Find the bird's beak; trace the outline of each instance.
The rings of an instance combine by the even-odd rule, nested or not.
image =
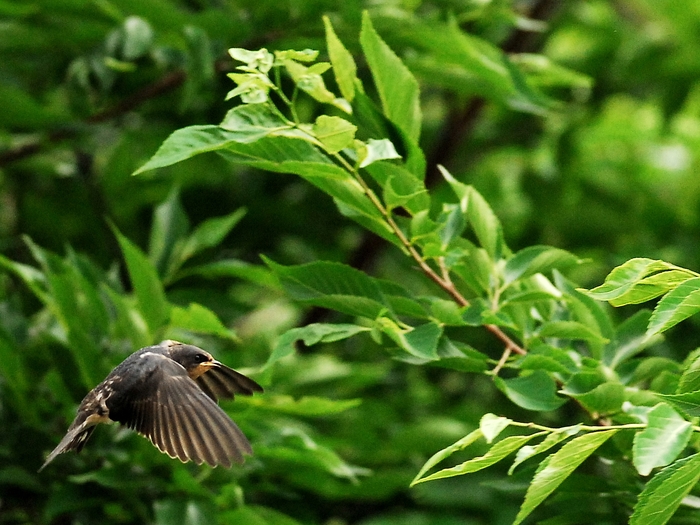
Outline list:
[[[196,379],[200,376],[204,374],[213,368],[217,368],[221,366],[221,363],[215,360],[205,362],[198,364],[194,370],[190,371],[189,375],[192,379]]]

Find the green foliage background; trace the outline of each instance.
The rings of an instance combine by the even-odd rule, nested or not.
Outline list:
[[[353,316],[296,301],[280,277],[284,271],[261,260],[261,255],[286,267],[320,261],[342,262],[421,294],[439,294],[401,251],[338,213],[332,199],[300,178],[253,169],[208,153],[159,170],[132,177],[176,128],[219,123],[234,103],[225,99],[234,65],[227,48],[327,49],[322,15],[328,15],[338,36],[353,54],[368,95],[379,101],[359,40],[362,10],[368,9],[375,29],[418,80],[422,116],[420,142],[427,159],[426,184],[439,202],[455,201],[436,166],[442,164],[461,182],[475,186],[501,220],[505,241],[514,251],[546,243],[590,260],[565,272],[570,281],[589,288],[600,284],[611,268],[633,257],[659,258],[695,270],[700,229],[700,60],[700,8],[694,0],[346,2],[95,1],[5,0],[0,11],[0,241],[0,523],[154,523],[493,524],[514,522],[537,464],[526,464],[509,477],[500,465],[465,476],[408,487],[428,458],[476,429],[485,412],[557,428],[591,420],[591,398],[553,410],[529,411],[512,403],[479,368],[418,366],[353,322]],[[184,465],[161,454],[144,439],[115,426],[99,429],[81,455],[65,455],[39,476],[35,471],[68,425],[82,396],[131,351],[168,337],[196,343],[266,385],[266,395],[223,405],[252,441],[256,454],[243,467],[226,470]],[[609,462],[586,462],[531,519],[544,523],[580,523],[581,515],[602,524],[626,522],[646,481],[618,451],[632,447],[632,434],[618,433],[600,449]],[[655,393],[676,394],[683,360],[696,345],[697,325],[691,319],[646,351],[646,377]],[[458,327],[454,336],[497,361],[503,346],[484,327]],[[303,120],[313,121],[323,110],[311,97],[299,97],[296,109]],[[336,333],[287,332],[317,322],[338,323]],[[699,519],[691,497],[674,518],[679,523]],[[654,478],[659,483],[693,466],[692,458]],[[631,305],[611,313],[617,319],[636,319]],[[267,367],[272,351],[293,353]],[[455,450],[458,462],[473,457]]]

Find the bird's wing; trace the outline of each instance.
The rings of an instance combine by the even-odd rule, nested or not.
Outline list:
[[[233,399],[235,394],[251,395],[255,392],[262,392],[263,388],[253,380],[238,372],[224,365],[219,363],[197,378],[196,381],[198,385],[212,400],[216,401],[220,398],[229,399]]]
[[[123,398],[117,411],[110,407],[110,417],[130,427],[146,437],[163,452],[184,462],[191,460],[199,464],[204,462],[212,466],[220,464],[230,467],[232,460],[242,464],[244,454],[252,455],[252,449],[247,439],[238,427],[220,407],[197,386],[182,366],[163,356],[152,354],[143,356],[149,360],[157,360],[157,366],[151,368],[148,378],[148,388],[137,389]]]

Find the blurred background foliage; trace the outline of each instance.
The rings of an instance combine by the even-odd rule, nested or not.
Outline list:
[[[2,0],[0,8],[0,269],[0,523],[305,523],[381,525],[397,524],[510,523],[517,512],[526,484],[496,469],[473,476],[406,488],[425,458],[473,429],[484,412],[520,416],[485,377],[394,362],[364,334],[340,343],[307,348],[269,368],[263,368],[278,335],[291,327],[341,316],[291,303],[260,263],[260,253],[284,264],[335,259],[420,289],[423,280],[399,252],[340,216],[329,198],[299,179],[233,165],[206,154],[146,176],[131,177],[173,130],[187,125],[219,122],[230,105],[223,100],[230,88],[227,48],[325,49],[322,15],[329,15],[342,41],[355,52],[362,8],[369,10],[378,32],[403,59],[421,83],[423,122],[421,141],[435,193],[443,192],[434,168],[439,162],[486,197],[503,222],[509,247],[550,244],[592,259],[572,276],[584,287],[598,284],[611,267],[635,256],[658,257],[695,270],[700,233],[700,60],[700,5],[694,0],[506,0],[358,1],[98,0]],[[181,464],[159,453],[147,441],[115,426],[99,430],[81,455],[65,455],[39,476],[35,471],[60,438],[83,395],[131,351],[168,337],[190,341],[265,383],[266,395],[224,405],[253,442],[256,456],[230,471]],[[687,322],[660,351],[693,349],[697,327]],[[511,83],[489,72],[474,49],[508,59]],[[554,500],[550,512],[588,508],[588,501]],[[613,475],[617,488],[637,483],[632,470]],[[499,352],[497,342],[478,332],[471,343]],[[607,509],[606,520],[614,524],[617,501]],[[563,424],[569,415],[556,412],[551,424]],[[175,309],[168,320],[161,313],[170,304]],[[309,100],[303,112],[318,111]],[[370,75],[361,62],[359,76]]]

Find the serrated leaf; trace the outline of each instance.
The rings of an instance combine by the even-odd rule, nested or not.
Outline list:
[[[287,356],[291,355],[295,352],[294,343],[301,340],[307,347],[322,342],[333,342],[348,338],[362,332],[367,332],[371,328],[350,324],[330,324],[314,323],[303,327],[290,329],[279,337],[275,346],[265,366],[267,368],[277,361]]]
[[[567,401],[556,395],[557,388],[554,380],[546,373],[540,370],[536,370],[530,374],[520,377],[505,380],[498,377],[494,377],[494,383],[512,402],[521,407],[529,410],[540,411],[548,411],[557,409]]]
[[[375,319],[384,311],[409,314],[413,316],[425,316],[425,311],[406,289],[397,284],[373,278],[358,270],[346,265],[325,261],[319,261],[302,265],[285,267],[265,258],[266,263],[278,277],[282,284],[293,299],[305,303],[334,309],[344,313]]]
[[[534,446],[528,445],[524,446],[516,453],[516,457],[508,472],[510,476],[518,466],[528,459],[538,454],[545,452],[565,440],[576,434],[580,431],[580,425],[563,428],[551,433],[540,443]]]
[[[640,475],[645,476],[649,474],[653,468],[665,466],[673,462],[686,446],[692,433],[692,427],[691,423],[682,418],[675,410],[665,403],[659,403],[648,414],[647,428],[642,431],[636,433],[633,446],[633,463]]]
[[[362,18],[362,27],[360,35],[360,42],[372,74],[382,106],[385,115],[394,123],[406,133],[413,142],[417,142],[420,136],[421,115],[418,83],[408,69],[377,33],[372,24],[369,14],[365,11]]]
[[[137,299],[139,309],[151,332],[153,334],[166,323],[170,314],[170,306],[166,298],[164,290],[155,268],[151,262],[140,249],[118,231],[116,227],[112,227],[124,257],[132,286]]]
[[[657,473],[645,486],[643,491],[639,496],[632,515],[629,520],[630,525],[663,525],[668,522],[683,500],[700,479],[700,454],[695,454],[689,457],[681,459]]]
[[[647,330],[647,337],[664,332],[682,321],[700,311],[700,277],[696,277],[685,281],[663,297],[658,303],[651,316]]]
[[[220,337],[234,340],[238,339],[233,330],[225,326],[216,315],[216,314],[204,306],[197,303],[190,303],[186,309],[178,306],[173,306],[171,312],[170,323],[172,327],[187,330],[193,332],[215,335]]]
[[[492,443],[495,438],[506,428],[512,423],[512,420],[507,418],[488,413],[483,416],[480,421],[479,427],[488,444]]]
[[[467,447],[482,437],[484,437],[480,429],[476,429],[467,435],[451,445],[435,453],[423,466],[412,481],[410,486],[413,486],[418,483],[424,481],[423,475],[436,465],[454,453]]]
[[[605,280],[603,284],[591,290],[580,290],[597,300],[611,302],[624,296],[630,292],[638,283],[648,276],[661,272],[672,270],[678,270],[687,272],[689,278],[698,275],[693,272],[679,268],[669,263],[659,260],[655,260],[643,258],[634,258],[612,270]],[[619,306],[627,303],[615,303]]]
[[[316,138],[321,142],[328,153],[334,154],[351,145],[353,142],[357,127],[346,120],[335,116],[320,115],[316,120],[313,126],[313,132]]]
[[[555,268],[559,269],[576,264],[580,263],[580,259],[570,252],[557,248],[546,246],[531,246],[519,251],[506,261],[504,272],[504,286],[508,286],[516,280],[524,278],[540,273],[550,271]]]
[[[676,393],[679,394],[696,391],[700,391],[700,355],[696,355],[695,357],[685,369],[679,381],[678,389]],[[676,364],[674,360],[673,364]]]
[[[282,119],[280,115],[271,109],[269,104],[265,103],[259,103],[257,104],[246,104],[238,106],[228,111],[221,123],[220,128],[227,131],[235,133],[238,138],[237,142],[250,142],[267,135],[285,130],[291,129],[292,125],[288,122]]]
[[[600,344],[609,342],[605,338],[590,327],[576,321],[552,321],[543,323],[538,332],[539,337],[550,337],[566,339],[582,340],[589,341]]]
[[[594,432],[577,437],[568,442],[558,451],[547,458],[537,471],[528,489],[523,503],[512,525],[518,525],[558,487],[586,459],[606,441],[618,432],[615,430],[608,430],[606,431]]]
[[[481,245],[493,260],[499,259],[505,247],[503,240],[502,228],[500,222],[491,208],[481,194],[471,186],[464,184],[457,180],[442,166],[438,166],[440,171],[459,199],[459,205],[461,213],[466,216]]]
[[[447,478],[463,475],[479,471],[491,466],[499,462],[520,448],[536,436],[542,436],[542,432],[524,436],[510,436],[494,444],[485,455],[469,460],[457,466],[441,470],[419,480],[421,482]]]
[[[228,131],[218,126],[208,125],[197,125],[179,129],[172,133],[161,145],[155,154],[142,166],[133,173],[136,175],[154,169],[169,166],[200,154],[222,149],[232,142],[252,142],[268,134],[268,130],[242,131]]]
[[[343,97],[351,103],[355,95],[355,84],[358,80],[356,76],[357,67],[351,53],[345,47],[337,36],[328,17],[324,15],[323,19],[326,35],[326,40],[328,51],[336,81]]]

